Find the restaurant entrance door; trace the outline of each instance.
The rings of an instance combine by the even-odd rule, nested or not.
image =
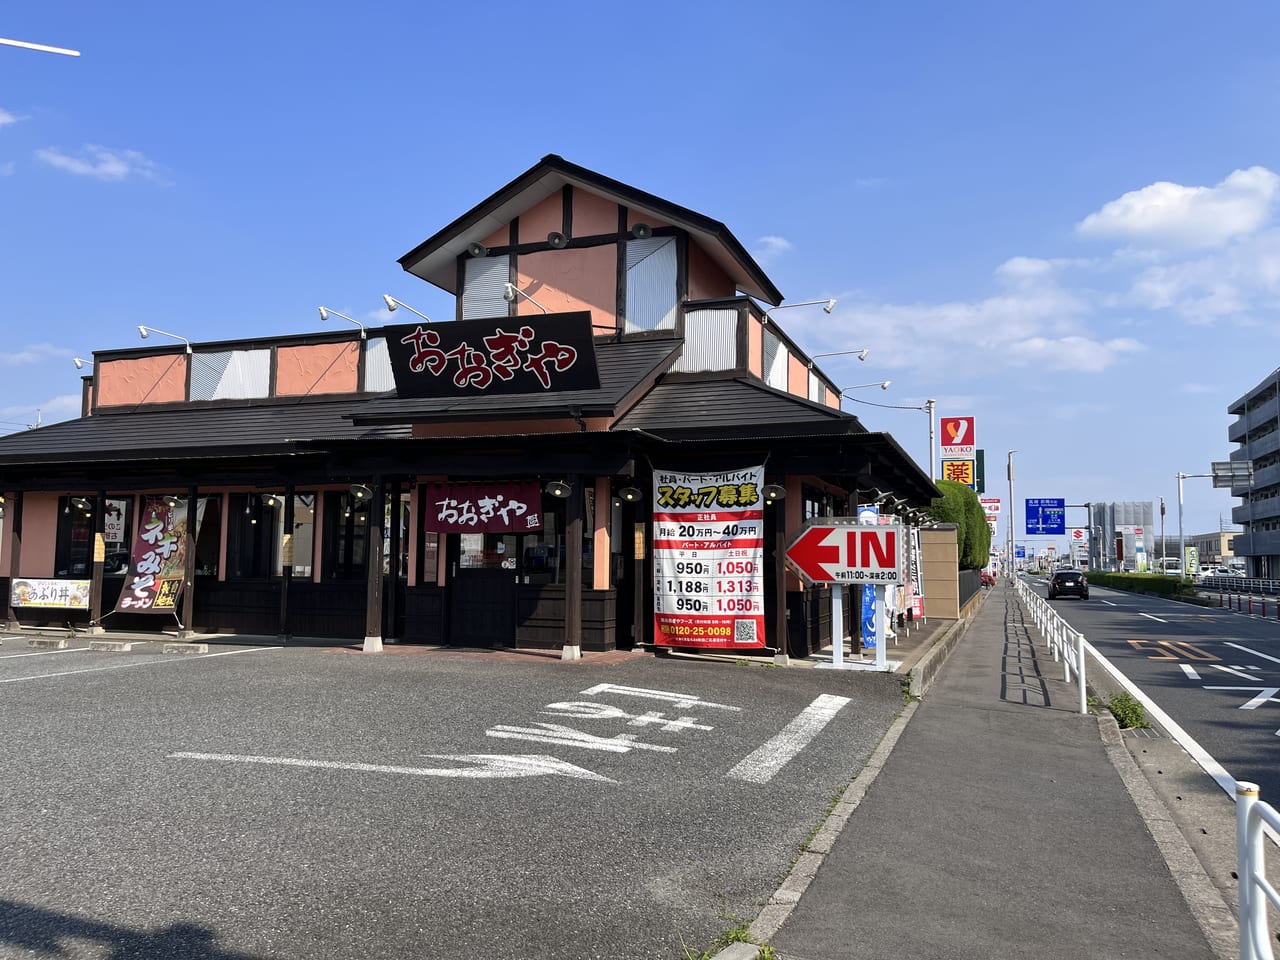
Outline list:
[[[449,587],[449,641],[452,645],[482,647],[515,646],[517,617],[518,534],[476,533],[451,535],[449,539],[451,577]]]

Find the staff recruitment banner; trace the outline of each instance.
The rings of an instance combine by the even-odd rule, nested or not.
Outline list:
[[[653,500],[654,616],[654,643],[660,646],[719,648],[759,648],[765,646],[763,571],[764,512],[762,495],[764,469],[762,465],[715,473],[655,471]]]
[[[115,608],[117,612],[175,613],[185,579],[188,515],[188,502],[181,499],[171,505],[162,497],[145,497],[134,541],[128,575]],[[205,503],[201,500],[196,511],[195,532],[197,537]]]

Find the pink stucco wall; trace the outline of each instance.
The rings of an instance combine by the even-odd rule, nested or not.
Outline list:
[[[509,245],[510,241],[510,234],[509,225],[503,225],[481,241],[487,247],[503,247]]]
[[[521,214],[519,218],[519,239],[521,243],[530,243],[545,242],[549,233],[553,231],[561,232],[563,225],[563,203],[562,194],[557,191]]]
[[[747,321],[748,335],[748,367],[749,371],[759,377],[763,377],[763,326],[759,321],[749,317]]]
[[[808,397],[808,369],[806,364],[793,354],[788,356],[788,392],[797,396]]]
[[[628,229],[641,222],[642,222],[653,228],[670,226],[670,224],[651,215],[638,211],[628,210]]]
[[[617,249],[612,245],[569,250],[553,250],[521,256],[518,260],[518,287],[552,313],[586,310],[591,311],[593,324],[612,325],[616,324],[616,295]],[[524,298],[518,298],[518,315],[541,315],[539,308]]]
[[[616,235],[618,231],[618,209],[616,203],[579,189],[574,189],[572,199],[572,236],[582,237],[606,234]]]
[[[736,291],[735,284],[707,254],[696,243],[690,242],[689,247],[688,280],[689,296],[694,300],[735,296]]]
[[[280,347],[277,352],[276,396],[294,396],[356,392],[358,385],[358,371],[361,341],[340,343],[327,343],[303,346]]]
[[[97,406],[109,406],[145,403],[180,402],[186,399],[186,378],[187,356],[183,354],[142,357],[134,359],[107,361],[97,364],[94,370],[97,378]]]

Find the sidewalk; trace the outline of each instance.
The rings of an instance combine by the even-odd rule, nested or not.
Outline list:
[[[1017,958],[1169,958],[1211,960],[1215,957],[1103,743],[1097,718],[1076,714],[1076,691],[1066,683],[1023,615],[1013,590],[1001,582],[991,593],[924,700],[918,704],[868,789],[855,782],[843,802],[856,803],[813,878],[779,929],[770,929],[769,915],[787,901],[787,883],[753,926],[753,933],[775,947],[782,960],[845,960],[849,958]],[[822,850],[824,830],[811,846]]]

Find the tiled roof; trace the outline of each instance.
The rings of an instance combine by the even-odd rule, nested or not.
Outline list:
[[[0,467],[8,463],[98,462],[153,457],[206,457],[255,453],[285,453],[294,442],[323,438],[384,438],[410,435],[407,427],[371,427],[354,425],[350,415],[369,400],[346,399],[338,401],[188,406],[164,409],[131,408],[128,412],[103,413],[0,437]]]
[[[801,425],[820,427],[820,432],[829,432],[832,426],[840,432],[858,433],[866,432],[856,417],[833,408],[795,396],[746,377],[701,380],[669,379],[654,388],[616,424],[615,429],[639,429],[652,433],[739,430],[749,427],[766,427],[792,431]]]

